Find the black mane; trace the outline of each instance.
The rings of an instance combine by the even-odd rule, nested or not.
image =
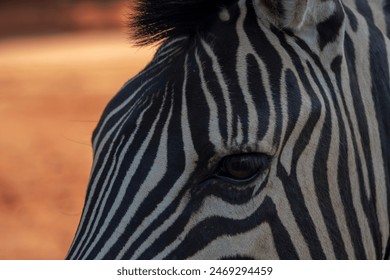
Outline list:
[[[236,0],[131,0],[131,11],[129,24],[131,37],[134,41],[135,45],[142,46],[160,42],[168,38],[193,33],[202,30],[219,11],[223,7]]]

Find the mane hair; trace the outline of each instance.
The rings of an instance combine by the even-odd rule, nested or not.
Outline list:
[[[130,36],[136,46],[143,46],[162,42],[166,39],[178,36],[196,33],[204,29],[219,12],[222,8],[237,0],[131,0],[130,13],[129,20]]]

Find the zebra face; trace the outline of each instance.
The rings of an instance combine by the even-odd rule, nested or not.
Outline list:
[[[383,195],[378,207],[385,207],[388,194],[378,187],[386,185],[383,167],[374,166],[367,151],[371,148],[381,156],[381,143],[369,136],[370,132],[379,135],[378,130],[364,125],[368,118],[365,113],[375,109],[374,99],[358,97],[348,83],[361,74],[355,72],[356,54],[344,52],[346,28],[343,8],[339,1],[255,1],[233,1],[212,20],[205,31],[173,36],[162,45],[146,69],[126,84],[108,105],[93,136],[94,162],[85,205],[77,234],[69,253],[68,258],[127,259],[217,259],[242,258],[271,259],[375,258],[383,253],[388,232],[388,212],[374,213],[366,206],[355,204],[359,199],[370,205],[365,197],[374,191]],[[374,176],[377,181],[377,189],[368,183]],[[366,218],[377,221],[368,225]]]

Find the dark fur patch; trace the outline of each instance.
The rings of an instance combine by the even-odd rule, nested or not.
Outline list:
[[[217,15],[221,8],[229,5],[238,0],[161,0],[157,1],[153,0],[133,0],[131,3],[131,12],[129,19],[130,36],[134,41],[136,45],[141,46],[158,43],[168,38],[185,35],[190,35],[203,30]]]

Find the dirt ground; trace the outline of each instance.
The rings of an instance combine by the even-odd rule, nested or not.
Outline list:
[[[150,48],[140,50],[131,48],[125,32],[116,31],[75,33],[18,39],[0,40],[0,208],[0,259],[63,259],[75,233],[81,213],[92,159],[92,154],[90,140],[91,134],[107,102],[126,81],[137,73],[151,58],[154,50]]]

